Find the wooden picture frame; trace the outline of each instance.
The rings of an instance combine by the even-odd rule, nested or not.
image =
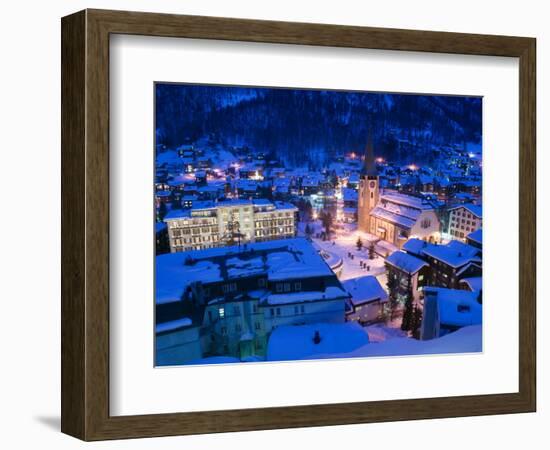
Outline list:
[[[344,26],[99,10],[87,10],[62,18],[62,326],[62,432],[86,440],[130,438],[391,421],[526,412],[535,411],[536,403],[536,219],[536,136],[535,109],[536,41],[532,38]],[[120,34],[224,40],[459,54],[515,57],[519,58],[520,177],[519,230],[520,253],[519,268],[519,393],[282,407],[254,409],[131,416],[109,416],[109,38],[110,34]]]

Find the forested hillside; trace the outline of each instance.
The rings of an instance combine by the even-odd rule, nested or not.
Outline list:
[[[213,135],[222,143],[229,145],[247,145],[258,150],[273,153],[290,165],[321,165],[346,151],[363,151],[370,125],[372,127],[376,153],[392,159],[427,161],[432,156],[431,145],[462,144],[466,142],[478,143],[481,139],[481,99],[476,97],[410,95],[311,90],[227,87],[172,84],[156,84],[156,123],[157,143],[171,147],[180,145],[187,138],[195,140],[207,135]]]

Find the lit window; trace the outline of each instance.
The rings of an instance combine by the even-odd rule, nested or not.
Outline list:
[[[224,318],[225,314],[225,311],[223,307],[220,307],[218,311],[219,312],[219,316],[220,318]]]

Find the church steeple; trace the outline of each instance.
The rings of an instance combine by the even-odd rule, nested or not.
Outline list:
[[[370,126],[369,130],[365,152],[364,163],[362,173],[363,175],[372,176],[377,176],[377,171],[374,156],[373,148],[372,129]]]
[[[361,179],[359,184],[358,205],[358,226],[359,230],[375,234],[375,219],[370,216],[371,212],[377,205],[379,198],[379,180],[374,157],[372,133],[372,129],[370,126],[365,153],[364,163],[361,172]]]

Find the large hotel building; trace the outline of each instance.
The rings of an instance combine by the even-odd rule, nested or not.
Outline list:
[[[189,209],[170,211],[164,219],[167,225],[171,253],[196,250],[248,242],[257,242],[294,237],[296,233],[296,218],[297,208],[292,204],[280,202],[273,202],[262,198],[253,200],[236,200],[204,202],[196,203]]]

